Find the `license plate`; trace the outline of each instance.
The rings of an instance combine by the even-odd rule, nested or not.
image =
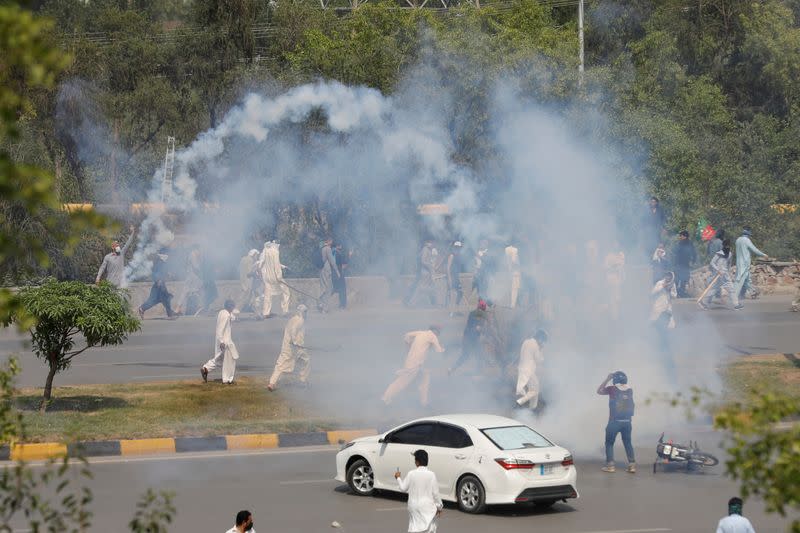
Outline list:
[[[553,474],[554,469],[554,465],[552,464],[541,464],[540,467],[540,475],[544,476],[545,475],[549,475]]]

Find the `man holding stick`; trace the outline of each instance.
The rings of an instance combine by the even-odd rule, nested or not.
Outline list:
[[[698,300],[698,306],[704,310],[708,310],[712,299],[720,287],[727,292],[732,308],[738,310],[742,308],[739,302],[738,293],[735,291],[733,281],[730,274],[731,262],[731,244],[729,240],[725,239],[721,250],[716,252],[711,260],[710,267],[714,277],[709,285]]]

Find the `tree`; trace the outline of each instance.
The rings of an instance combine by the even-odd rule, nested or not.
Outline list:
[[[12,158],[7,146],[19,137],[18,119],[31,111],[30,100],[26,95],[31,88],[52,86],[58,71],[66,64],[67,58],[47,45],[47,35],[51,30],[51,23],[35,19],[31,13],[21,10],[18,6],[5,4],[0,6],[0,206],[15,206],[34,215],[57,205],[55,196],[52,191],[52,180],[49,174],[35,167],[17,164]],[[36,261],[47,263],[47,257],[39,241],[32,239],[19,239],[19,227],[3,223],[0,227],[0,264],[8,257],[31,250]],[[4,287],[0,292],[0,321],[7,320],[10,312],[19,311],[19,298]],[[55,232],[57,228],[53,225],[49,229]],[[17,317],[24,323],[22,313]]]
[[[785,518],[788,509],[800,510],[800,424],[790,423],[786,428],[780,424],[800,413],[800,398],[768,392],[752,393],[748,404],[737,403],[726,406],[714,416],[714,428],[726,431],[725,445],[729,458],[726,462],[726,474],[740,483],[743,498],[750,496],[759,496],[764,500],[767,512],[779,514]],[[792,533],[800,533],[800,519],[794,519],[791,526]]]
[[[0,532],[8,533],[19,530],[20,524],[24,523],[30,527],[29,531],[54,531],[75,533],[91,531],[91,512],[87,509],[93,498],[92,491],[88,487],[76,485],[75,462],[66,457],[54,459],[35,469],[20,460],[0,471]],[[0,444],[12,446],[25,441],[26,429],[24,419],[14,404],[14,378],[19,372],[18,362],[12,358],[0,370]],[[166,533],[175,513],[172,493],[148,490],[139,500],[135,514],[128,527],[132,533]],[[78,457],[79,465],[78,477],[84,479],[91,479],[91,472],[86,461]]]
[[[118,289],[106,282],[93,286],[75,281],[63,283],[50,278],[43,285],[25,288],[18,295],[25,313],[36,320],[36,324],[29,328],[35,354],[47,363],[49,369],[40,410],[45,411],[51,397],[53,380],[56,374],[68,368],[75,357],[94,346],[120,345],[126,338],[128,334],[139,330],[141,324],[132,314],[126,298]],[[85,345],[76,348],[76,343],[82,337]],[[12,320],[16,320],[17,314],[12,314]]]

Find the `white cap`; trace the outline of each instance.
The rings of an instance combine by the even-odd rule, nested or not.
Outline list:
[[[258,255],[259,253],[260,252],[256,249],[251,249],[248,253],[249,256]]]
[[[463,245],[461,241],[455,241],[453,244],[454,247],[462,247]]]

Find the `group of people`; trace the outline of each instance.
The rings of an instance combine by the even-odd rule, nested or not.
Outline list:
[[[474,295],[484,299],[495,293],[502,294],[502,301],[510,308],[516,308],[522,289],[533,290],[533,283],[523,283],[523,273],[520,257],[520,250],[514,239],[509,239],[503,247],[491,247],[488,239],[481,239],[473,252],[466,251],[464,244],[459,239],[448,244],[446,253],[440,253],[433,239],[426,239],[418,254],[416,264],[416,275],[403,300],[405,305],[410,306],[417,305],[423,296],[426,304],[447,308],[452,316],[459,314],[459,309],[463,302]],[[465,294],[461,274],[472,273],[472,288],[469,294]]]
[[[496,342],[496,324],[492,305],[480,299],[477,306],[469,315],[462,338],[461,354],[448,370],[448,375],[452,375],[468,361],[474,362],[476,372],[483,377],[492,377],[501,387],[504,380],[509,377],[515,393],[515,402],[518,407],[526,407],[536,413],[540,412],[539,396],[541,391],[537,368],[543,361],[543,348],[548,339],[547,333],[542,329],[537,329],[522,340],[518,355],[510,361],[504,360]],[[445,351],[439,339],[442,326],[432,325],[426,329],[408,332],[403,337],[409,349],[403,365],[396,373],[396,377],[381,396],[385,405],[390,405],[398,395],[413,384],[418,388],[420,405],[428,406],[431,377],[431,369],[428,363],[428,355],[431,349],[438,353]],[[488,370],[493,366],[494,372]]]
[[[717,231],[712,239],[708,241],[707,252],[711,273],[710,282],[699,300],[700,308],[707,309],[713,297],[721,295],[720,290],[724,290],[731,301],[731,307],[741,309],[740,301],[752,287],[750,280],[750,268],[753,255],[767,259],[767,254],[760,251],[752,242],[750,228],[745,228],[733,245],[722,230]],[[689,297],[688,288],[692,265],[697,262],[697,253],[687,231],[680,231],[674,250],[670,254],[663,243],[658,244],[652,255],[651,261],[654,283],[661,281],[667,274],[672,273],[676,287],[676,294],[679,299]],[[736,259],[736,272],[732,270],[734,251]]]
[[[284,330],[281,348],[267,386],[269,391],[274,391],[279,381],[284,374],[291,373],[299,366],[298,375],[301,386],[307,387],[310,370],[310,362],[308,353],[305,343],[305,325],[308,309],[304,304],[300,304],[287,322]],[[207,382],[209,373],[217,368],[221,369],[222,384],[234,384],[236,363],[239,358],[239,354],[232,336],[232,325],[239,313],[235,303],[232,299],[227,299],[217,316],[213,349],[213,356],[202,366],[200,371],[203,381]]]

